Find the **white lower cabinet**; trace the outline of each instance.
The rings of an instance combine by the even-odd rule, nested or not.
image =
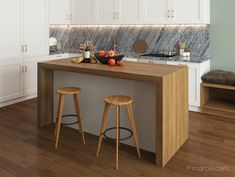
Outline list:
[[[21,61],[18,61],[14,62],[6,64],[1,64],[0,67],[0,102],[4,102],[10,100],[18,98],[22,96],[23,96],[23,84],[22,80],[23,78],[21,72],[22,72],[21,67]]]
[[[178,65],[184,65],[188,66],[188,82],[189,100],[189,110],[194,111],[199,111],[200,107],[200,90],[201,76],[210,70],[210,62],[209,60],[201,63],[191,63],[171,61],[167,61],[167,64]]]
[[[31,98],[35,97],[37,93],[37,63],[40,62],[51,60],[80,56],[81,55],[75,54],[57,54],[59,55],[44,56],[31,58],[19,59],[14,61],[0,62],[0,107],[15,103]]]
[[[189,81],[188,79],[189,87],[188,85],[189,91],[188,89],[189,93],[189,105],[191,105],[199,107],[200,105],[200,82],[201,84],[200,79],[201,81],[200,76],[200,72],[199,74],[200,69],[199,65],[195,66],[196,65],[188,65],[189,67],[188,66],[188,71]]]
[[[33,62],[28,62],[24,63],[23,68],[23,87],[24,85],[23,90],[24,96],[32,95],[37,93],[37,62],[35,61],[31,61]]]
[[[19,60],[19,61],[3,64],[1,62],[0,69],[0,106],[4,105],[8,105],[7,102],[18,102],[15,100],[19,99],[23,99],[27,97],[33,97],[36,95],[37,91],[37,61],[34,57],[34,59],[27,59],[27,61]]]

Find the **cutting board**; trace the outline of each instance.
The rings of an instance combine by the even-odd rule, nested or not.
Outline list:
[[[135,42],[133,44],[133,48],[136,54],[137,53],[146,53],[147,49],[148,49],[148,45],[146,41],[144,40],[135,40]]]

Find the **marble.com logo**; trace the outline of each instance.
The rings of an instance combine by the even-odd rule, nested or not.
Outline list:
[[[187,165],[186,168],[188,170],[199,172],[208,172],[210,171],[223,172],[229,171],[229,167],[223,166],[197,166]]]

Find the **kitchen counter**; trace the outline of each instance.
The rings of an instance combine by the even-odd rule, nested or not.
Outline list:
[[[142,56],[139,54],[125,54],[125,58],[128,58],[137,59],[137,63],[139,60],[140,62],[146,59],[147,60],[151,60],[168,61],[184,62],[187,63],[200,63],[210,60],[210,58],[202,57],[193,57],[195,56],[185,57],[178,56],[170,57],[156,57]]]
[[[157,64],[155,65],[144,63],[126,62],[124,67],[111,67],[107,65],[95,64],[87,64],[83,63],[79,64],[72,64],[69,58],[65,59],[55,60],[38,63],[38,126],[43,127],[52,123],[53,123],[54,111],[54,85],[55,83],[54,78],[57,72],[62,72],[58,80],[62,80],[62,75],[71,73],[70,76],[74,73],[82,74],[74,77],[75,79],[79,79],[79,77],[86,77],[85,84],[89,82],[90,86],[86,88],[80,80],[79,83],[84,92],[93,91],[86,95],[86,98],[82,101],[92,100],[86,103],[87,107],[95,101],[95,96],[91,96],[95,91],[95,95],[99,95],[98,84],[94,86],[94,82],[96,81],[102,85],[107,84],[104,91],[106,95],[110,93],[112,88],[109,81],[105,80],[104,84],[102,82],[105,78],[122,79],[128,84],[130,82],[136,82],[131,93],[136,92],[139,96],[147,94],[138,90],[138,87],[147,88],[149,83],[153,85],[154,96],[148,97],[155,100],[152,102],[149,101],[149,106],[155,107],[153,114],[155,117],[155,129],[150,132],[155,132],[154,139],[147,139],[147,141],[156,143],[156,162],[157,166],[164,167],[170,159],[171,159],[188,137],[188,70],[186,66],[178,66]],[[115,84],[121,83],[117,86],[115,86],[116,91],[127,90],[121,80],[115,81]],[[144,101],[148,101],[141,98],[139,104],[137,105],[144,104]],[[98,116],[98,117],[91,120],[96,121],[100,117],[97,114],[92,116]],[[65,78],[67,84],[69,78],[67,74]],[[102,106],[103,101],[96,101]],[[148,117],[143,117],[148,123]],[[99,113],[104,110],[99,109]],[[147,109],[145,105],[143,109]],[[97,122],[93,124],[97,126]]]
[[[131,53],[124,53],[125,57],[124,60],[129,60],[129,59],[133,61],[140,62],[144,62],[144,60],[157,61],[171,61],[187,63],[201,63],[210,60],[210,58],[206,57],[193,57],[195,56],[185,57],[178,56],[170,57],[157,57],[141,56],[141,54]],[[58,58],[58,59],[71,57],[75,57],[80,55],[82,54],[74,53],[51,53],[49,56],[49,58],[55,59]]]

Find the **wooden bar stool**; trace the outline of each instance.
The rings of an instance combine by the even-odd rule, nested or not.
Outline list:
[[[116,95],[118,96],[109,96],[105,98],[104,103],[105,101],[105,106],[103,116],[100,132],[96,156],[98,157],[101,145],[103,138],[106,138],[117,141],[116,142],[116,170],[118,170],[118,150],[120,141],[128,139],[133,135],[136,146],[137,152],[140,159],[141,157],[139,145],[136,128],[134,120],[134,117],[132,108],[132,104],[133,100],[130,97],[126,96]],[[110,105],[112,105],[116,106],[116,127],[109,128],[105,130],[106,125],[107,121],[108,113]],[[131,130],[123,127],[120,127],[120,106],[126,106],[127,111],[129,120],[130,122]],[[114,139],[110,138],[106,135],[107,131],[112,130],[112,129],[116,129],[116,139]],[[120,139],[120,130],[126,130],[130,132],[132,134],[131,135],[125,138]]]
[[[57,117],[56,122],[55,134],[56,140],[55,144],[55,148],[56,150],[58,146],[59,136],[60,132],[61,124],[64,125],[69,125],[78,124],[78,127],[80,131],[83,143],[84,144],[85,144],[85,140],[84,136],[82,119],[80,115],[80,108],[78,99],[77,95],[79,94],[81,89],[77,87],[62,87],[64,88],[59,88],[57,91],[58,94],[59,92],[59,100]],[[77,114],[75,115],[62,115],[63,113],[64,104],[65,96],[68,95],[73,95],[74,102],[75,106],[75,109]],[[62,124],[62,118],[66,118],[67,117],[77,117],[77,121],[72,123]]]

